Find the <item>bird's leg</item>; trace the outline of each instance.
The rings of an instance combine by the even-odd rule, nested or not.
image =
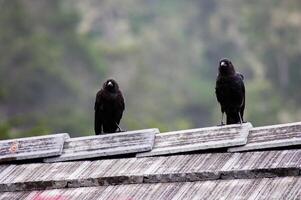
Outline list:
[[[221,125],[220,123],[221,126],[225,125],[223,121],[224,116],[224,112],[222,112],[222,114]]]
[[[243,123],[240,112],[238,112],[240,121],[240,125],[241,124]]]
[[[118,123],[115,122],[118,128],[118,132],[124,132],[120,127],[118,124]]]

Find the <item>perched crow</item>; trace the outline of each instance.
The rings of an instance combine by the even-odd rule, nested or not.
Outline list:
[[[119,129],[119,124],[123,114],[124,109],[125,109],[124,99],[122,93],[119,89],[119,87],[116,81],[112,79],[108,79],[103,85],[103,88],[97,93],[96,98],[94,110],[95,110],[95,120],[94,127],[96,135],[103,133],[113,133],[118,129],[121,131],[120,127]]]
[[[233,65],[230,60],[226,59],[222,59],[219,64],[219,71],[218,76],[216,82],[216,87],[215,89],[217,100],[220,103],[221,107],[222,116],[221,125],[223,125],[223,117],[225,111],[227,118],[227,124],[243,123],[243,118],[245,106],[245,88],[243,80],[244,78],[242,74],[236,72]]]

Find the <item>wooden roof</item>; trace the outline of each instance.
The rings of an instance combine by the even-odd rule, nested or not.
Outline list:
[[[0,199],[54,199],[58,200],[73,199],[189,199],[261,199],[271,197],[267,199],[300,199],[301,183],[301,150],[300,146],[301,130],[301,122],[286,124],[253,128],[251,124],[224,126],[178,131],[159,134],[159,129],[149,129],[106,135],[70,138],[64,133],[57,141],[62,141],[60,154],[54,155],[49,155],[39,150],[43,147],[43,143],[32,143],[32,148],[27,148],[28,152],[39,156],[26,158],[17,152],[22,146],[12,153],[8,150],[17,142],[21,144],[35,138],[23,138],[12,140],[5,140],[0,142],[0,152],[6,152],[5,156],[12,156],[14,160],[0,160]],[[24,163],[13,161],[25,159]],[[56,135],[44,136],[45,137],[58,137]],[[231,151],[243,151],[235,153]]]
[[[0,192],[9,191],[37,190],[41,190],[53,188],[80,187],[85,187],[122,184],[137,183],[187,182],[196,181],[228,179],[263,178],[290,176],[298,176],[301,169],[301,150],[288,150],[286,151],[267,151],[259,152],[202,154],[170,156],[164,157],[134,158],[90,161],[70,162],[53,163],[49,164],[38,163],[22,165],[8,165],[1,170],[0,177]]]

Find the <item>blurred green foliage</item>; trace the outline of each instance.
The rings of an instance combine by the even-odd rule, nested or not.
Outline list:
[[[280,1],[268,0],[261,2],[250,0],[231,0],[222,2],[214,0],[120,0],[1,0],[0,8],[0,138],[11,138],[62,132],[68,132],[74,136],[93,134],[94,102],[95,95],[106,78],[115,77],[120,84],[126,99],[126,110],[121,124],[127,130],[157,127],[164,131],[215,125],[219,122],[221,116],[214,92],[218,60],[226,56],[232,59],[237,70],[244,74],[246,82],[247,99],[246,119],[252,122],[255,126],[293,121],[298,121],[301,117],[301,110],[300,106],[301,94],[298,90],[301,83],[301,73],[299,62],[301,51],[301,41],[299,37],[301,33],[301,3],[297,0]]]
[[[51,132],[58,132],[71,131],[84,133],[93,123],[89,124],[87,119],[86,109],[89,107],[87,103],[91,96],[87,96],[86,86],[80,82],[86,82],[91,86],[96,85],[103,77],[106,69],[99,51],[95,49],[93,42],[88,38],[77,33],[76,28],[79,18],[78,14],[74,11],[65,11],[60,0],[38,2],[30,1],[8,0],[10,1],[1,1],[0,19],[1,27],[3,27],[0,32],[0,88],[1,93],[0,104],[1,116],[1,137],[16,137],[34,135],[48,134]]]

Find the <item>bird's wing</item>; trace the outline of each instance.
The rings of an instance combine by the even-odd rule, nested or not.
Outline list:
[[[115,120],[117,124],[119,124],[123,114],[124,108],[125,110],[125,105],[123,96],[120,90],[118,93],[117,99],[116,97],[117,109],[115,115]]]
[[[119,92],[119,97],[120,95],[119,99],[122,110],[122,112],[125,108],[125,104],[123,96],[121,92]]]
[[[223,97],[223,91],[220,87],[221,83],[219,78],[217,78],[216,83],[215,91],[217,100],[219,103],[222,103]]]
[[[216,81],[216,85],[215,90],[217,101],[220,103],[221,107],[221,112],[223,113],[225,112],[225,108],[224,101],[223,101],[225,97],[225,95],[226,95],[221,87],[222,83],[221,84],[221,79],[218,77]]]
[[[103,108],[102,98],[102,94],[101,96],[102,91],[101,91],[97,93],[94,107],[95,112],[94,125],[94,129],[96,134],[101,134],[102,130],[102,126],[103,122],[102,117],[103,119],[103,113],[102,106]]]
[[[245,88],[243,80],[244,80],[244,76],[242,74],[238,73],[237,73],[235,77],[235,80],[236,90],[238,94],[238,97],[240,98],[238,98],[240,106],[244,106],[243,105],[245,102]]]
[[[244,107],[245,105],[245,86],[243,82],[242,83],[242,88],[243,98],[242,105],[240,106]],[[243,79],[242,78],[242,80],[243,80]]]

